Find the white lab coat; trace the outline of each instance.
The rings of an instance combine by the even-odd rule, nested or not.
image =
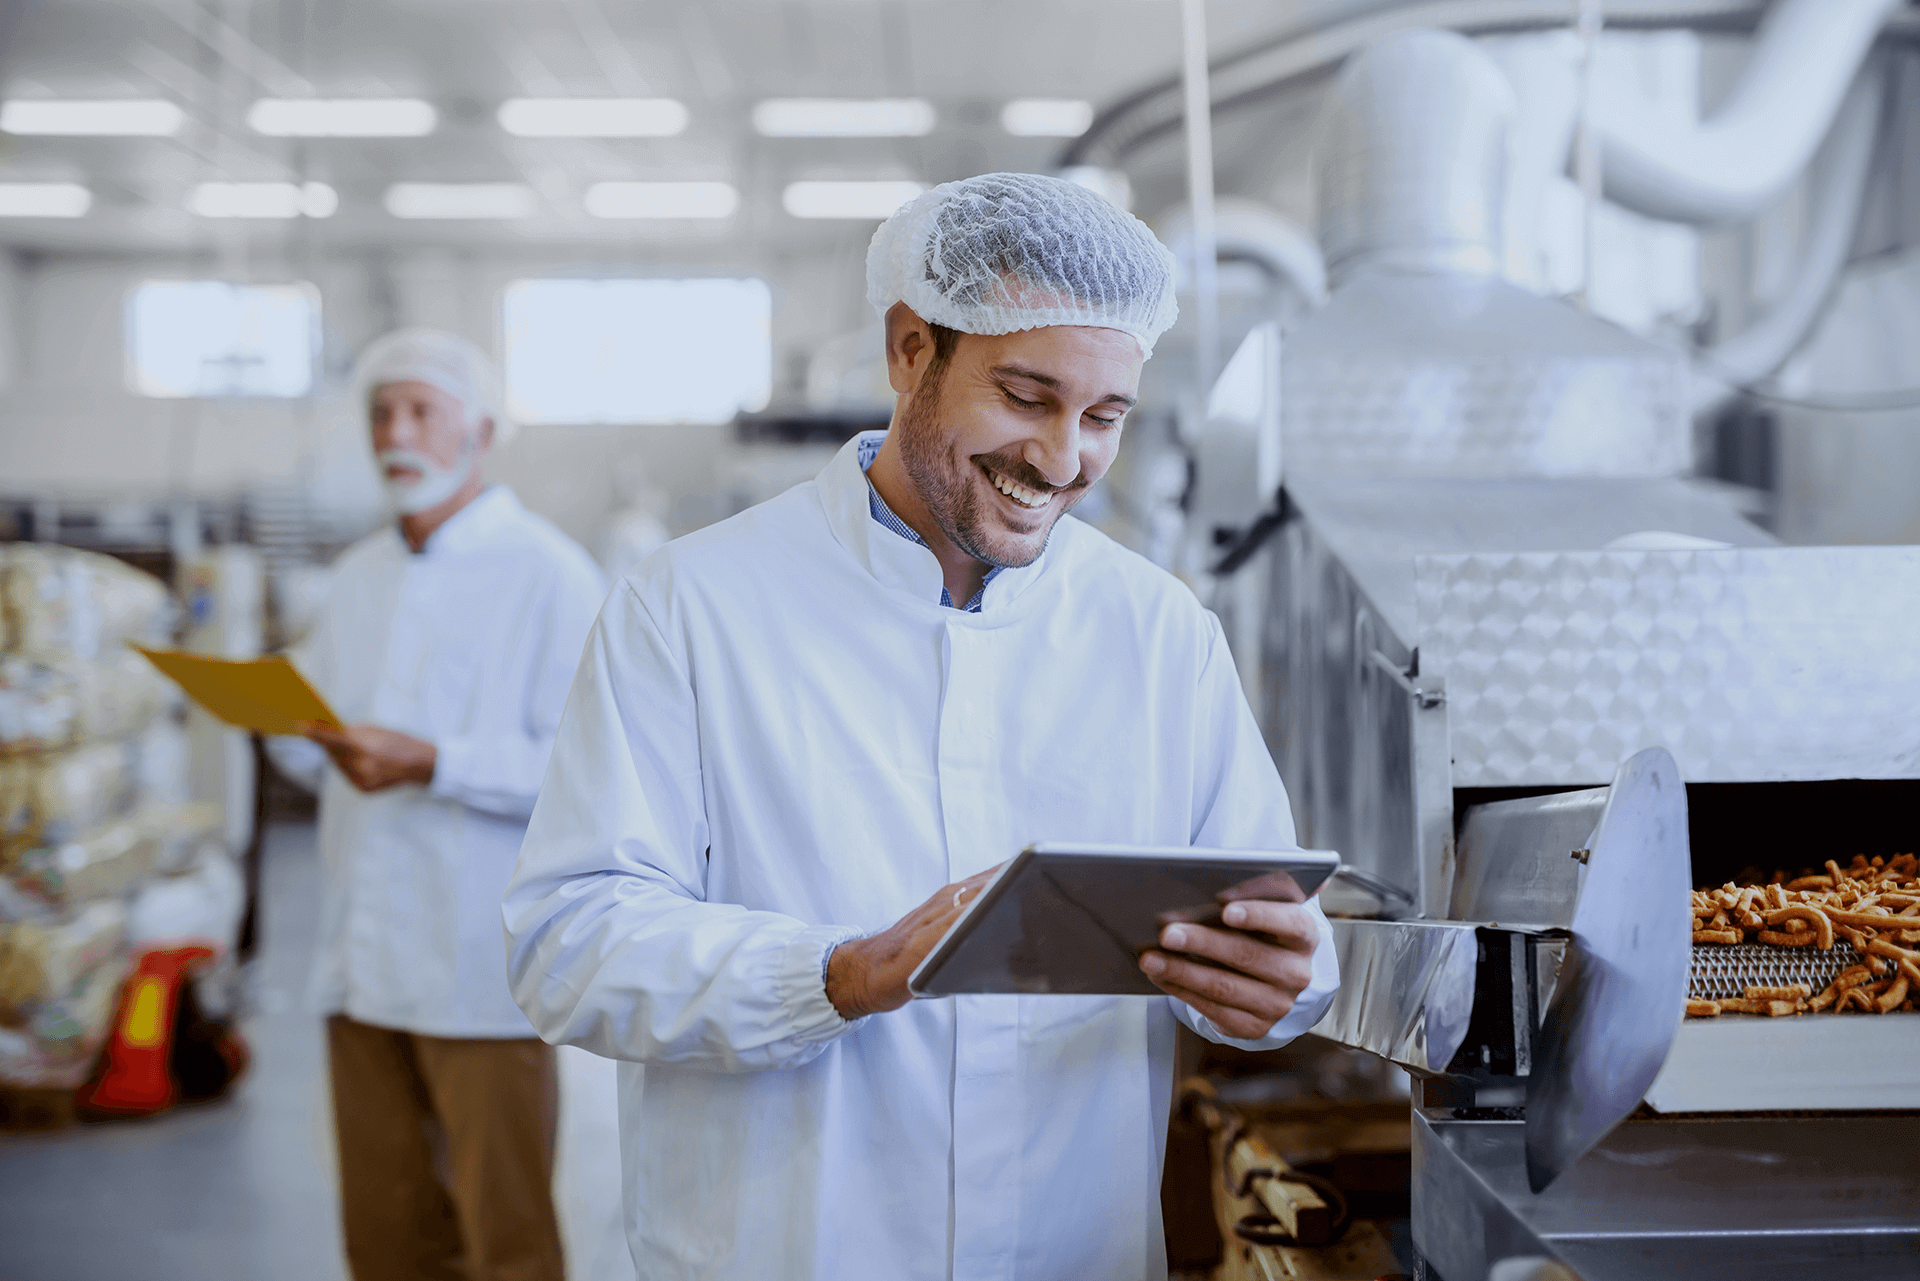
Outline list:
[[[342,719],[393,728],[436,743],[437,761],[431,786],[404,785],[368,795],[358,791],[305,739],[271,739],[275,763],[320,792],[319,842],[323,873],[319,944],[308,996],[321,1013],[343,1012],[358,1021],[447,1038],[527,1037],[533,1032],[509,994],[499,932],[499,906],[539,788],[570,682],[603,592],[603,579],[587,554],[546,520],[525,510],[508,488],[495,485],[449,519],[416,556],[391,525],[360,541],[338,560],[326,609],[291,659]]]
[[[1063,518],[1040,561],[995,576],[978,615],[938,606],[942,575],[931,553],[872,520],[854,441],[812,482],[657,551],[616,586],[590,639],[505,907],[514,993],[544,1037],[622,1059],[621,1118],[630,1232],[642,1277],[1109,1281],[1165,1276],[1158,1187],[1170,1093],[1176,1015],[1218,1040],[1207,1020],[1170,998],[980,997],[925,1001],[850,1024],[826,1000],[821,969],[830,944],[886,927],[944,885],[1001,862],[1029,842],[1051,839],[1240,847],[1292,846],[1295,834],[1285,793],[1249,712],[1219,625],[1178,581],[1079,522]],[[1262,1045],[1283,1043],[1321,1017],[1339,980],[1323,921],[1312,986]]]

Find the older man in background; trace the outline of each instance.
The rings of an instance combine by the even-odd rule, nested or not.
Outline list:
[[[480,463],[508,431],[490,361],[453,334],[417,329],[388,334],[365,351],[355,378],[396,520],[349,549],[338,562],[327,608],[292,659],[346,723],[273,743],[277,763],[318,790],[324,886],[318,966],[311,991],[327,1022],[347,1261],[356,1280],[561,1281],[561,1251],[550,1189],[556,1104],[555,1059],[509,996],[501,943],[499,907],[538,792],[572,676],[605,589],[591,558],[550,523],[524,509],[508,487],[484,484]]]

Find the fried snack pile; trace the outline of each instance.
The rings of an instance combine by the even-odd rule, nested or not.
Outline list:
[[[1857,856],[1847,869],[1828,859],[1824,872],[1791,879],[1779,873],[1771,884],[1741,886],[1731,882],[1717,889],[1695,891],[1692,896],[1693,944],[1730,945],[1752,940],[1769,946],[1829,949],[1841,938],[1862,955],[1865,963],[1845,968],[1816,996],[1806,984],[1747,988],[1741,998],[1687,1001],[1686,1014],[1692,1018],[1737,1013],[1779,1016],[1828,1010],[1885,1013],[1896,1009],[1913,1010],[1920,991],[1920,907],[1920,867],[1913,853],[1886,859]]]

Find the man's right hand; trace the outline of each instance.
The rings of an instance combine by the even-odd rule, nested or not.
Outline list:
[[[826,994],[840,1015],[849,1021],[871,1014],[898,1009],[913,998],[907,986],[909,977],[965,908],[1000,869],[996,866],[943,889],[888,929],[874,936],[845,941],[834,948],[826,972]]]

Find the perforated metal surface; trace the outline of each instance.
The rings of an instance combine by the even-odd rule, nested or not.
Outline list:
[[[1914,647],[1914,601],[1920,598],[1920,547],[1846,547],[1448,555],[1415,557],[1421,673],[1445,680],[1454,787],[1604,783],[1623,756],[1655,743],[1673,752],[1688,783],[1913,777],[1920,769],[1920,648]]]
[[[1693,945],[1688,999],[1707,1000],[1742,997],[1748,986],[1783,986],[1802,982],[1818,995],[1843,968],[1862,963],[1862,956],[1847,942],[1836,940],[1833,949],[1824,952],[1812,947],[1785,948],[1759,943]]]

